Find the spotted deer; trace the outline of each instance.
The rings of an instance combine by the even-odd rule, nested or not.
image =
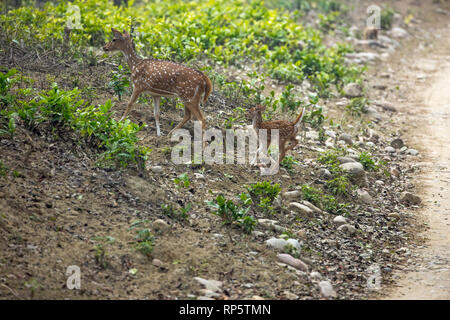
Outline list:
[[[267,129],[267,147],[268,149],[272,141],[271,140],[271,131],[275,129],[279,130],[279,162],[280,164],[286,154],[286,152],[294,148],[298,143],[296,136],[298,132],[300,124],[304,114],[304,108],[293,122],[282,120],[262,121],[262,114],[265,110],[265,106],[259,105],[249,109],[247,113],[247,117],[252,120],[252,126],[258,136],[259,134],[259,129]],[[256,156],[250,163],[255,165],[256,161]],[[286,146],[286,144],[289,140],[291,142],[290,146]],[[262,150],[259,148],[258,152]]]
[[[122,51],[129,65],[133,87],[131,98],[121,119],[122,120],[127,116],[135,102],[141,93],[148,93],[152,96],[154,103],[154,113],[156,125],[157,135],[161,135],[159,120],[160,112],[160,101],[161,97],[180,97],[185,107],[185,114],[182,120],[169,134],[181,127],[194,115],[198,120],[202,122],[202,130],[204,131],[206,124],[202,111],[200,109],[200,103],[205,104],[212,89],[212,85],[210,79],[200,71],[196,70],[175,62],[153,59],[144,59],[138,56],[134,48],[130,34],[123,29],[123,33],[111,28],[114,37],[112,41],[106,44],[103,48],[104,51]]]

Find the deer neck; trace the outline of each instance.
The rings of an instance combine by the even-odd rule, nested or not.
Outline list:
[[[129,66],[130,71],[133,72],[135,68],[139,63],[142,59],[143,58],[140,58],[132,47],[131,48],[127,48],[127,49],[122,51]]]
[[[261,112],[257,112],[259,113],[256,113],[252,121],[252,124],[255,131],[258,131],[260,129],[262,121],[262,117]]]

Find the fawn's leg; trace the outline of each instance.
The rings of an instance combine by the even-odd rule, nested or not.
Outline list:
[[[135,87],[132,94],[132,95],[129,102],[128,103],[127,108],[120,120],[121,121],[125,119],[127,115],[130,111],[132,106],[135,102],[139,96],[140,92]]]
[[[189,104],[190,108],[190,110],[198,120],[202,122],[202,142],[204,147],[206,146],[206,142],[205,138],[206,138],[204,133],[206,125],[206,122],[202,112],[201,113],[200,106],[200,96],[195,96]]]
[[[154,106],[154,112],[155,122],[156,124],[157,136],[159,136],[161,135],[160,128],[159,118],[160,114],[160,103],[161,97],[159,96],[153,96]]]
[[[192,114],[189,108],[185,106],[184,112],[185,111],[184,117],[180,123],[173,129],[169,132],[169,136],[170,135],[176,130],[183,126],[186,122],[190,120],[192,116]]]

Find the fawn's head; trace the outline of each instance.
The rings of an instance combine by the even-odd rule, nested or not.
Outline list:
[[[114,51],[119,50],[123,52],[126,52],[130,50],[133,50],[133,46],[131,37],[129,33],[124,30],[123,29],[123,33],[113,28],[111,28],[112,34],[113,32],[114,37],[112,41],[103,46],[103,50],[106,51]]]
[[[257,105],[257,106],[251,108],[247,111],[247,115],[246,113],[248,119],[253,119],[256,115],[260,114],[265,111],[265,106],[261,105]]]

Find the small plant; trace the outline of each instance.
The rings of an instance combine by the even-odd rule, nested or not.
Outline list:
[[[281,162],[281,166],[287,169],[288,172],[291,173],[293,172],[293,166],[300,163],[293,157],[291,156],[285,156]]]
[[[150,223],[146,220],[138,220],[133,222],[129,230],[135,230],[135,235],[133,243],[135,250],[147,257],[150,257],[154,247],[155,243],[155,238],[150,229],[145,226]]]
[[[0,160],[0,177],[6,177],[6,176],[10,169]]]
[[[190,182],[188,174],[186,173],[187,172],[183,173],[173,180],[178,189],[182,187],[187,188],[190,186]]]
[[[223,224],[228,225],[235,223],[245,230],[243,232],[250,233],[253,231],[256,224],[256,220],[252,216],[248,214],[250,207],[240,207],[234,204],[232,200],[228,200],[221,194],[216,197],[215,201],[208,201],[207,204],[212,208],[216,210],[214,213],[221,217]]]
[[[366,109],[366,106],[368,103],[367,99],[363,97],[357,97],[359,98],[355,98],[351,99],[350,103],[346,106],[347,111],[351,116],[356,117],[361,117],[362,113],[364,113]]]
[[[394,9],[387,5],[381,11],[380,24],[382,29],[385,30],[389,30],[392,26],[392,22],[395,11]]]
[[[364,170],[373,171],[378,171],[379,167],[375,162],[372,157],[372,155],[368,152],[362,151],[359,156],[359,161],[363,166],[366,169]]]
[[[192,207],[191,203],[188,203],[185,207],[181,207],[179,211],[173,208],[174,207],[170,204],[162,204],[161,207],[163,211],[163,215],[164,214],[172,218],[180,220],[188,220],[191,211],[191,207]]]
[[[348,194],[349,185],[349,181],[346,175],[342,175],[326,182],[326,185],[327,189],[331,191],[331,193],[337,196],[344,196]]]
[[[279,184],[272,184],[269,181],[259,182],[251,185],[246,188],[252,198],[253,203],[256,204],[260,208],[262,208],[264,213],[274,214],[274,210],[272,206],[273,202],[280,192],[281,188]]]
[[[126,91],[130,84],[128,77],[124,72],[124,69],[122,65],[119,65],[117,71],[112,71],[112,79],[108,84],[109,87],[113,89],[115,93],[118,97],[120,102],[122,96]]]
[[[335,214],[348,214],[348,205],[344,203],[340,203],[332,196],[324,195],[322,191],[306,184],[301,187],[303,198],[318,207],[328,212]]]

